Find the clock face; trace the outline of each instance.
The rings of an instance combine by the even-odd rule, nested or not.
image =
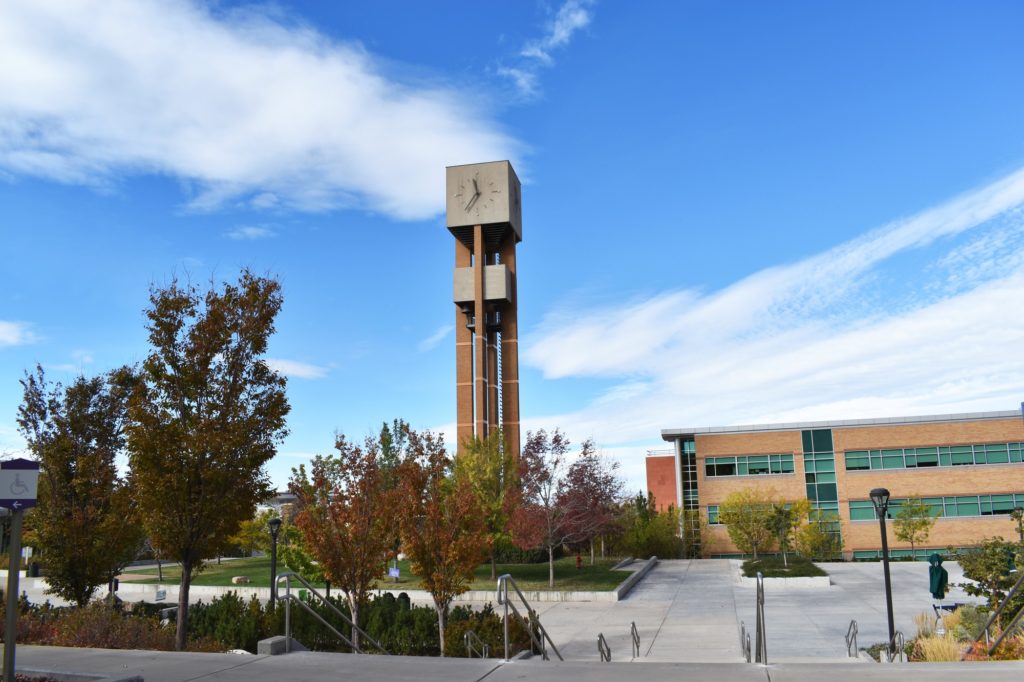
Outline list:
[[[476,171],[461,179],[456,188],[453,198],[466,216],[477,219],[492,216],[503,193],[501,187],[495,178]]]

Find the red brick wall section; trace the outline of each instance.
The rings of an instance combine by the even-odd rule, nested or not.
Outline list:
[[[671,456],[650,456],[646,458],[647,489],[654,495],[657,508],[660,512],[666,510],[670,505],[675,506],[677,498],[675,472],[674,467],[675,457]]]

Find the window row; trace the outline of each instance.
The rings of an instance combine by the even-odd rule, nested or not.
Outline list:
[[[1024,506],[1024,493],[1011,494],[968,496],[927,497],[921,498],[924,503],[930,506],[932,515],[936,517],[969,517],[1008,514],[1017,506]],[[865,520],[873,520],[877,518],[873,504],[870,500],[851,500],[849,503],[850,517],[852,521]],[[888,517],[894,519],[905,499],[894,499],[889,500]]]
[[[707,477],[722,476],[783,474],[794,472],[794,459],[793,454],[767,454],[763,455],[734,456],[722,457],[707,457],[705,461],[705,473]]]
[[[1024,448],[1020,442],[985,444],[915,448],[901,448],[870,450],[851,450],[845,452],[845,465],[847,470],[891,469],[990,464],[1021,463]]]

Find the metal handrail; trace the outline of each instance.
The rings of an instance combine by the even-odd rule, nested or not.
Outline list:
[[[545,640],[559,659],[564,660],[548,633],[541,623],[536,613],[532,608],[510,574],[504,574],[497,579],[497,600],[499,605],[504,605],[504,660],[509,661],[509,608],[525,624],[532,643],[540,650],[543,660],[550,660],[545,644]],[[529,617],[524,617],[508,597],[508,587],[510,583]]]
[[[891,641],[890,639],[888,650],[886,654],[888,662],[891,663],[898,658],[901,662],[905,662],[905,641],[904,636],[901,631],[896,631]]]
[[[611,662],[611,652],[607,642],[604,637],[603,633],[599,633],[597,643],[598,650],[602,662]]]
[[[360,647],[355,645],[349,638],[342,634],[307,604],[291,593],[291,582],[293,578],[318,598],[336,615],[384,654],[390,654],[381,644],[371,637],[318,591],[313,585],[299,574],[292,572],[288,572],[277,575],[276,586],[283,580],[285,584],[285,634],[286,640],[285,644],[286,652],[291,652],[291,625],[290,606],[292,602],[296,603],[357,653],[365,653]]]
[[[849,657],[857,657],[858,655],[857,637],[858,633],[858,625],[856,620],[851,620],[850,625],[846,634],[845,638]]]
[[[466,647],[467,654],[467,658],[473,658],[475,654],[482,658],[489,658],[489,645],[482,640],[473,630],[467,630],[464,634],[464,643]]]
[[[974,641],[978,642],[983,636],[988,644],[990,640],[990,628],[1006,607],[1022,588],[1024,585],[1024,573],[1023,571],[1017,581],[999,605],[992,613],[982,630]],[[1008,627],[1007,626],[993,644],[989,645],[988,654],[991,656],[1002,641],[1015,627],[1024,613],[1024,608],[1017,614]]]
[[[634,620],[631,624],[631,636],[633,648],[633,658],[639,658],[640,654],[640,637]]]
[[[757,583],[756,606],[755,656],[755,662],[765,665],[767,665],[767,652],[764,611],[764,584],[762,572],[758,572],[756,577]]]
[[[741,620],[740,627],[740,642],[741,654],[743,654],[747,663],[751,663],[751,645],[750,636],[746,630],[745,623]]]

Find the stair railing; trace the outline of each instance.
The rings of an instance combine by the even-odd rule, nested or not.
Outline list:
[[[767,652],[764,609],[764,584],[762,572],[757,572],[756,615],[755,648],[755,662],[765,665],[768,663],[767,658]]]
[[[746,631],[745,623],[741,620],[740,627],[740,643],[741,653],[744,657],[747,663],[751,663],[752,654],[750,634]]]
[[[299,574],[292,572],[278,574],[276,582],[278,587],[283,580],[285,587],[283,598],[278,588],[279,599],[283,599],[285,604],[285,622],[286,652],[291,652],[291,604],[294,603],[304,610],[348,646],[356,653],[365,653],[361,647],[357,646],[296,595],[292,594],[291,585],[293,579],[314,595],[337,616],[351,627],[354,632],[358,632],[363,639],[369,642],[385,655],[390,654],[382,645],[371,637],[327,599],[308,581]]]
[[[504,606],[504,660],[509,661],[509,610],[524,623],[532,642],[541,653],[543,660],[550,660],[545,643],[549,644],[559,660],[564,660],[560,653],[541,623],[539,617],[529,604],[522,592],[509,573],[498,577],[497,586],[497,603]],[[509,598],[509,589],[510,585],[526,613],[525,617]]]
[[[482,640],[473,630],[467,630],[464,635],[464,643],[466,647],[467,654],[467,658],[473,658],[475,654],[481,658],[489,658],[489,645]]]
[[[857,637],[858,633],[858,625],[856,620],[851,620],[848,630],[845,637],[848,654],[849,657],[857,657],[858,655]]]
[[[611,653],[609,645],[604,637],[603,633],[599,633],[597,641],[597,647],[602,662],[611,662]]]
[[[631,636],[633,651],[633,658],[640,658],[640,637],[634,620],[631,624]]]
[[[980,634],[975,639],[976,643],[984,637],[987,645],[990,641],[990,628],[1006,607],[1022,588],[1024,585],[1024,572],[1022,572],[1019,578],[1003,600],[992,613],[986,623]],[[996,640],[989,645],[988,652],[990,657],[1006,636],[1014,630],[1024,614],[1024,609],[1021,609],[1016,615],[1011,622],[1002,632]]]
[[[896,631],[893,637],[890,641],[886,654],[888,662],[893,663],[897,658],[901,662],[905,662],[905,641],[904,636],[901,631]]]

